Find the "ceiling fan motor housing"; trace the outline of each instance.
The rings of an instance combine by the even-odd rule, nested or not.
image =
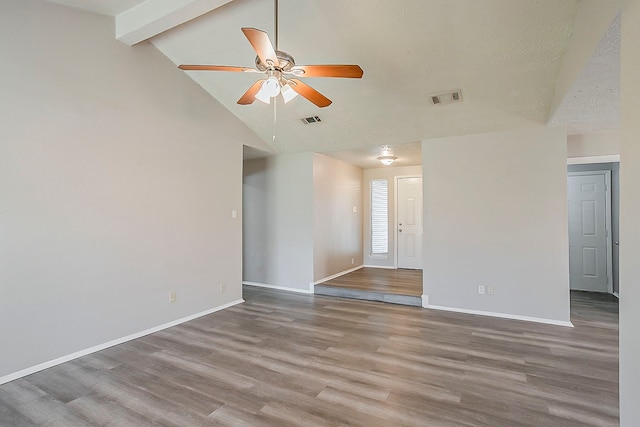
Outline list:
[[[263,72],[269,70],[277,70],[285,72],[289,72],[294,65],[295,67],[295,62],[293,57],[287,53],[280,51],[276,51],[276,55],[278,59],[279,63],[279,67],[276,67],[272,64],[266,64],[261,60],[259,56],[256,56],[255,63],[258,70]]]

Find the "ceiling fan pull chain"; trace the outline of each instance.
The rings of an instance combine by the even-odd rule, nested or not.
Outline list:
[[[277,117],[276,113],[277,105],[277,98],[274,98],[273,107],[273,135],[272,142],[275,143],[276,141],[276,126],[277,120],[276,122]]]

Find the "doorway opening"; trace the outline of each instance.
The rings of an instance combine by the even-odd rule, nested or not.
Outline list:
[[[607,163],[568,165],[567,191],[568,199],[570,288],[573,291],[584,291],[614,294],[618,297],[618,247],[619,231],[618,222],[619,200],[619,163]]]

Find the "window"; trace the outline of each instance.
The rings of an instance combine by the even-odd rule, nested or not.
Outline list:
[[[371,179],[371,254],[388,254],[388,184],[387,179]]]

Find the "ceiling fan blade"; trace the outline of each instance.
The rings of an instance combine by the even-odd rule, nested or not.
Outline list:
[[[279,62],[275,51],[267,33],[259,29],[245,27],[241,29],[261,60],[263,64],[267,65],[271,64],[275,67],[279,67]]]
[[[329,77],[352,78],[362,78],[363,74],[363,70],[357,65],[302,65],[292,67],[291,72],[298,77]]]
[[[317,106],[321,108],[326,107],[332,103],[332,101],[308,85],[297,79],[290,79],[287,81],[293,83],[291,86],[295,92],[307,99],[313,103]]]
[[[258,80],[249,88],[237,102],[238,104],[243,105],[247,105],[252,104],[255,100],[255,96],[259,91],[264,80]]]
[[[224,66],[210,65],[179,65],[179,69],[183,70],[200,71],[219,71],[242,72],[258,72],[255,69],[247,67]]]

